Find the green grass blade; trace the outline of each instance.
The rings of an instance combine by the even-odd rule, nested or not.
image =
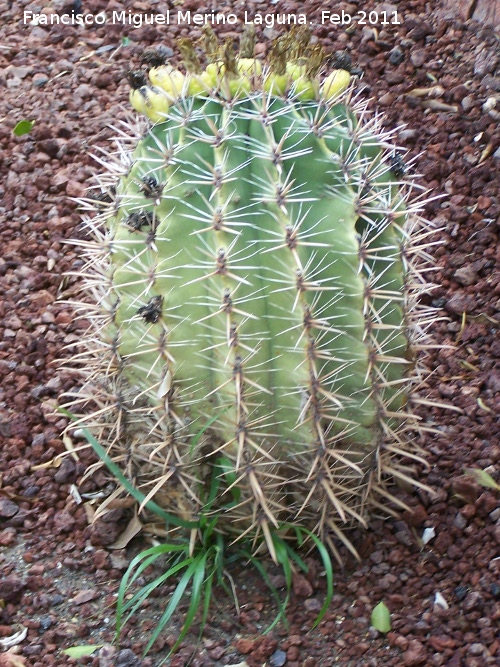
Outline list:
[[[205,574],[206,566],[210,553],[207,552],[200,555],[196,560],[196,565],[192,579],[191,592],[191,601],[187,612],[184,619],[183,627],[175,644],[172,648],[172,652],[174,652],[188,632],[200,607],[203,595],[203,583],[205,579]]]
[[[125,596],[129,588],[142,571],[158,558],[158,556],[150,556],[147,558],[147,553],[143,552],[134,558],[123,575],[118,590],[116,608],[116,631],[117,635],[120,633],[122,625],[122,617],[125,610],[124,605]],[[140,563],[140,567],[136,570],[137,563]],[[144,557],[144,562],[140,562]]]
[[[233,497],[233,501],[227,504],[227,507],[231,507],[238,504],[241,498],[241,489],[236,485],[237,479],[237,475],[234,469],[234,465],[228,457],[222,456],[217,458],[216,465],[221,470],[221,474],[225,479],[227,484],[225,488],[230,488],[230,493]]]
[[[131,495],[140,503],[144,502],[145,496],[139,490],[135,488],[109,456],[106,451],[89,430],[85,428],[81,428],[81,432],[99,457],[103,461],[110,471],[120,482],[129,494]],[[178,527],[193,529],[197,528],[197,523],[183,520],[171,514],[166,512],[158,505],[154,501],[150,500],[144,506],[166,522]],[[77,421],[77,417],[73,414],[62,407],[57,410],[74,421]]]
[[[191,457],[201,437],[210,427],[213,423],[217,421],[223,414],[229,410],[230,406],[227,406],[210,418],[194,436],[191,442],[190,447],[190,455]]]
[[[167,623],[175,612],[180,602],[189,583],[192,579],[196,571],[198,565],[197,558],[191,558],[186,561],[189,565],[184,573],[171,597],[169,602],[160,620],[145,649],[144,655],[148,652]],[[177,646],[179,642],[177,640],[176,645]]]
[[[142,573],[148,567],[162,555],[174,553],[181,553],[186,550],[186,546],[176,545],[167,545],[154,546],[140,553],[132,560],[122,578],[118,591],[118,600],[123,599],[127,590]],[[132,578],[130,575],[133,573]]]
[[[125,618],[122,623],[120,630],[137,611],[145,600],[150,596],[153,591],[164,583],[173,576],[183,569],[189,566],[192,558],[187,558],[173,566],[160,576],[140,589],[133,597],[122,606],[121,612],[129,610]]]
[[[288,592],[291,590],[293,573],[287,549],[284,540],[274,533],[271,534],[275,549],[277,561],[282,567],[285,578]]]
[[[137,555],[131,562],[122,578],[119,591],[123,588],[129,588],[142,573],[148,567],[164,554],[169,552],[163,549],[160,551],[158,547],[154,547],[145,551],[144,551]]]
[[[313,625],[313,628],[317,627],[325,615],[332,601],[334,589],[333,578],[333,566],[328,549],[315,534],[303,527],[295,526],[290,523],[283,527],[294,530],[299,548],[304,544],[304,534],[312,540],[321,558],[325,571],[327,590],[325,600]],[[308,572],[308,567],[299,555],[286,541],[282,540],[288,552],[289,556],[304,572]]]
[[[313,628],[317,627],[325,615],[332,601],[334,591],[333,576],[333,566],[328,549],[317,536],[309,531],[307,531],[308,535],[315,545],[322,560],[325,571],[327,589],[325,601],[313,625]]]
[[[226,556],[225,543],[223,534],[217,533],[216,536],[216,543],[214,547],[215,555],[214,560],[215,566],[215,570],[217,577],[217,581],[220,583],[223,579],[224,573],[224,568],[228,562]]]
[[[215,568],[210,570],[204,583],[203,602],[202,616],[201,625],[201,629],[203,629],[207,622],[210,604],[212,596],[213,583],[216,573]]]
[[[177,563],[171,567],[164,573],[145,585],[123,604],[122,608],[122,612],[130,610],[124,623],[124,625],[141,605],[143,601],[149,597],[153,591],[182,569],[187,566],[188,559],[186,559]]]
[[[250,554],[243,554],[249,561],[252,565],[259,573],[261,575],[275,600],[279,610],[277,615],[271,624],[264,630],[263,634],[268,634],[281,620],[287,629],[289,626],[286,616],[286,606],[287,606],[290,594],[290,590],[288,588],[284,603],[283,601],[282,601],[278,592],[271,582],[268,573],[258,559]]]
[[[283,541],[288,555],[290,559],[297,565],[299,569],[305,573],[307,573],[309,569],[307,565],[297,552],[291,546],[287,541]]]

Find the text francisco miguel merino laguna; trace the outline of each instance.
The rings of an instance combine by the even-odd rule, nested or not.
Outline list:
[[[89,25],[120,24],[138,27],[145,25],[174,25],[185,24],[202,26],[206,24],[215,25],[232,25],[240,23],[271,26],[278,25],[304,25],[309,23],[306,14],[284,13],[253,13],[245,11],[242,16],[232,13],[222,13],[218,12],[200,13],[179,10],[175,11],[169,10],[163,14],[157,14],[135,13],[131,10],[123,11],[78,14],[35,13],[31,11],[23,11],[23,24],[40,25]],[[342,9],[337,14],[327,10],[321,12],[320,23],[327,23],[341,25],[349,24],[354,18]]]

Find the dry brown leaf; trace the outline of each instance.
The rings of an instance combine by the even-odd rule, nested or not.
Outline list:
[[[125,530],[112,545],[109,546],[110,549],[122,549],[127,546],[130,541],[142,530],[143,525],[137,516],[138,515],[134,515],[128,524]]]
[[[49,468],[59,468],[62,462],[62,456],[58,455],[50,460],[44,463],[31,466],[30,471],[36,471],[41,470]]]

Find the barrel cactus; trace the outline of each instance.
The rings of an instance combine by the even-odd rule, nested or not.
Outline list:
[[[417,302],[417,295],[427,288],[421,274],[426,224],[408,202],[411,182],[378,117],[368,114],[366,104],[354,100],[348,71],[339,67],[328,73],[321,50],[294,36],[277,40],[267,61],[252,58],[246,42],[236,56],[231,44],[217,45],[207,39],[207,65],[203,68],[193,47],[183,41],[184,68],[153,62],[147,82],[144,71],[131,73],[131,103],[150,120],[113,186],[103,178],[97,216],[88,216],[93,239],[83,244],[89,260],[82,272],[90,299],[90,333],[78,358],[86,375],[85,388],[76,396],[80,406],[86,396],[97,408],[82,419],[145,499],[153,501],[184,526],[194,526],[201,515],[217,517],[216,529],[233,540],[246,535],[273,552],[273,533],[293,537],[291,526],[301,526],[335,550],[338,537],[353,551],[344,529],[358,523],[365,526],[370,509],[380,510],[393,499],[388,486],[394,479],[411,480],[409,463],[420,456],[416,440],[419,423],[412,410],[416,380],[420,380],[420,352],[429,314]]]

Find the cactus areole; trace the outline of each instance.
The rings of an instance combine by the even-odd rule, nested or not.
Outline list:
[[[279,42],[270,62],[224,54],[201,69],[191,49],[184,72],[165,64],[151,68],[148,79],[135,73],[131,104],[151,120],[112,191],[112,201],[100,203],[100,215],[88,218],[95,239],[86,245],[89,263],[83,272],[94,301],[86,350],[79,358],[87,371],[86,393],[98,408],[84,420],[137,489],[172,515],[193,523],[203,514],[217,516],[217,529],[232,536],[264,536],[272,553],[271,532],[292,524],[307,527],[335,550],[334,536],[350,546],[343,529],[357,522],[365,526],[368,508],[381,508],[392,497],[386,486],[393,478],[409,479],[408,460],[419,458],[415,437],[418,422],[412,413],[412,391],[420,374],[417,357],[429,316],[415,298],[426,286],[419,273],[425,253],[415,240],[426,236],[426,224],[407,202],[410,184],[390,167],[395,150],[364,103],[352,103],[347,70],[325,71],[312,57],[280,60]]]

